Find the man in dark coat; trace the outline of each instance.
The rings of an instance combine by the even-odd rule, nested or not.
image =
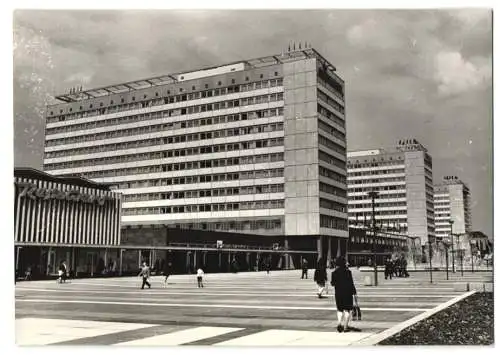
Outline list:
[[[327,277],[326,265],[323,259],[321,257],[318,261],[318,264],[314,274],[314,280],[317,284],[318,288],[318,293],[317,291],[318,298],[323,298],[322,293],[324,292],[325,288],[326,281],[328,280]]]
[[[338,324],[337,328],[338,332],[350,331],[349,322],[352,316],[353,304],[353,298],[356,294],[356,290],[351,271],[347,268],[345,258],[341,256],[336,259],[336,269],[332,272],[331,279],[331,284],[335,289],[335,299],[337,310]]]
[[[386,260],[384,273],[386,281],[388,278],[389,277],[392,281],[393,267],[393,263],[391,259],[392,258],[387,258]]]
[[[302,274],[301,279],[304,279],[304,275],[307,280],[308,276],[308,263],[306,259],[304,258],[302,261]]]
[[[401,263],[401,267],[402,277],[406,277],[405,278],[409,277],[409,274],[407,270],[407,262],[406,258],[402,257]]]

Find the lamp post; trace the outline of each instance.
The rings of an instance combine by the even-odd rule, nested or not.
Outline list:
[[[432,253],[433,255],[432,246],[432,241],[430,240],[427,242],[429,246],[429,256],[430,274],[430,283],[433,283],[432,272]]]
[[[453,225],[454,221],[452,220],[449,221],[451,228],[451,233],[450,231],[451,240],[452,258],[452,272],[455,273],[455,262],[454,247],[453,230]]]
[[[442,240],[441,242],[445,248],[445,252],[446,268],[446,280],[449,280],[449,261],[448,252],[449,244],[449,240]]]
[[[368,196],[371,198],[372,204],[372,246],[374,274],[374,285],[377,286],[378,284],[377,266],[376,257],[376,246],[375,242],[376,238],[376,233],[375,212],[375,200],[379,195],[378,191],[373,190],[368,193]]]
[[[460,258],[461,272],[461,276],[463,276],[463,252],[461,248],[460,247],[460,235],[457,234],[456,236],[457,240],[457,250],[460,254]]]
[[[474,260],[473,251],[473,242],[475,241],[471,240],[469,242],[470,246],[471,258],[471,272],[474,273],[474,262],[473,258]]]

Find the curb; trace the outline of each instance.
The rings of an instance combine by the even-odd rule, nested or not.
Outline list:
[[[450,300],[412,318],[396,325],[391,328],[362,339],[360,341],[350,344],[356,346],[368,346],[375,345],[384,340],[429,317],[474,294],[477,291],[473,290],[465,293]]]

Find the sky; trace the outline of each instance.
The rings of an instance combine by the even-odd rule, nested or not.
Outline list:
[[[456,175],[469,185],[471,196],[473,228],[493,237],[492,94],[492,11],[484,9],[410,10],[327,10],[234,10],[77,11],[19,10],[14,13],[14,165],[41,169],[42,165],[45,105],[55,103],[53,97],[81,84],[86,89],[165,74],[179,72],[241,60],[281,53],[291,43],[308,42],[337,68],[337,73],[346,81],[346,105],[348,150],[368,149],[394,146],[401,138],[415,138],[426,147],[433,158],[433,174],[435,184],[446,175]]]

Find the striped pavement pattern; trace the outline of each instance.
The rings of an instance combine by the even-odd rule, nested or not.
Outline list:
[[[362,281],[365,274],[353,269],[360,304],[363,314],[362,320],[351,323],[362,332],[336,333],[336,312],[331,288],[325,299],[317,299],[314,281],[300,279],[300,271],[286,271],[266,273],[214,274],[205,276],[205,288],[197,288],[195,275],[173,275],[164,288],[162,276],[152,276],[152,289],[141,290],[138,278],[86,279],[74,280],[66,284],[58,284],[53,281],[24,282],[16,284],[16,341],[18,345],[64,344],[69,345],[169,346],[179,345],[254,346],[338,346],[353,345],[365,338],[390,328],[463,294],[453,289],[453,285],[448,282],[429,283],[425,272],[406,279],[381,280],[378,287],[363,286]],[[477,274],[476,279],[483,277]]]

